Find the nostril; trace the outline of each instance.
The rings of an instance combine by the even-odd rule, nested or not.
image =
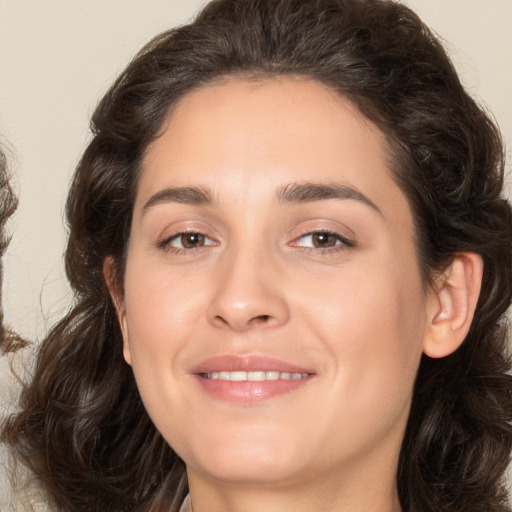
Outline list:
[[[221,324],[228,325],[228,323],[222,316],[218,315],[216,315],[215,318],[215,320]]]
[[[252,320],[252,322],[257,323],[266,323],[269,321],[270,317],[270,315],[261,315],[254,317]]]

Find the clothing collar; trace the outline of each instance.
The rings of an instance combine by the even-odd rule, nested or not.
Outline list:
[[[190,495],[187,495],[179,511],[180,512],[193,512],[190,497]]]

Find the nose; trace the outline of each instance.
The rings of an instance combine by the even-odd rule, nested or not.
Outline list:
[[[289,308],[285,297],[286,291],[284,284],[283,273],[276,260],[263,251],[233,251],[232,255],[227,255],[219,266],[215,279],[216,285],[207,312],[209,322],[218,327],[230,328],[235,331],[241,332],[256,328],[268,328],[275,327],[285,324],[289,318]]]

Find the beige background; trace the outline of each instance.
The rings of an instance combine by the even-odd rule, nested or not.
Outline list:
[[[5,262],[6,270],[3,294],[6,319],[18,332],[31,339],[38,339],[69,305],[69,294],[62,268],[62,253],[64,245],[63,208],[67,187],[74,167],[88,140],[88,119],[96,103],[111,81],[140,46],[156,33],[192,17],[205,0],[0,0],[0,131],[3,143],[8,143],[11,149],[10,160],[20,198],[20,207],[11,226],[13,237]],[[504,134],[508,148],[512,147],[512,33],[512,0],[406,0],[408,4],[443,38],[469,91],[493,112]],[[512,155],[509,148],[509,170]]]

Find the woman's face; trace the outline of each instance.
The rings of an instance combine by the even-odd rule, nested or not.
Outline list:
[[[347,102],[316,81],[282,78],[252,82],[234,80],[206,87],[187,95],[169,117],[162,135],[148,148],[138,189],[127,256],[124,299],[120,314],[126,360],[132,365],[144,404],[160,432],[186,463],[190,479],[233,481],[272,486],[302,482],[318,475],[367,474],[370,467],[393,475],[409,408],[427,322],[428,299],[423,290],[413,237],[413,220],[406,198],[393,180],[383,134]]]

